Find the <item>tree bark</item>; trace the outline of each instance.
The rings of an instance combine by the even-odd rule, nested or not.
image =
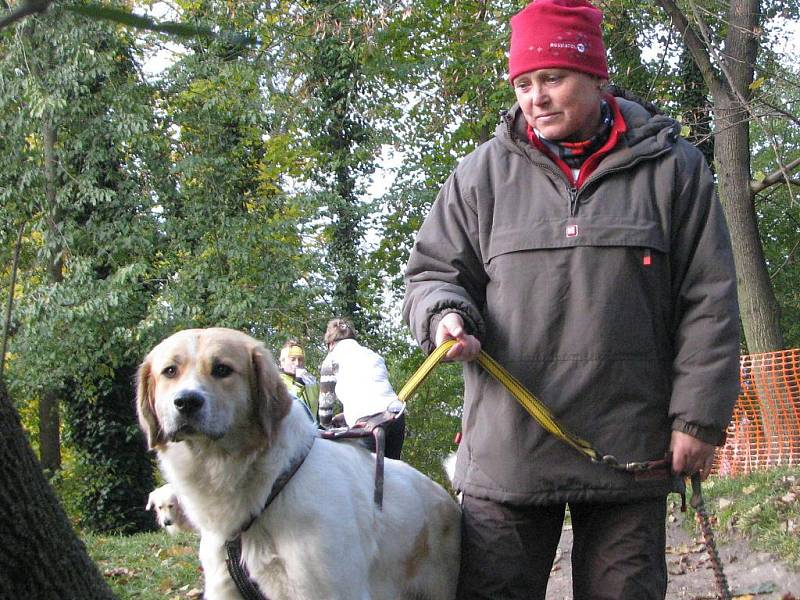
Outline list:
[[[45,119],[42,126],[42,131],[44,154],[44,169],[46,208],[48,212],[49,232],[47,259],[47,270],[51,283],[56,284],[63,282],[63,260],[59,235],[60,212],[58,208],[56,195],[57,183],[56,130],[49,120]],[[51,474],[61,469],[59,397],[55,390],[48,389],[43,391],[39,401],[39,425],[40,459],[44,471]]]
[[[758,227],[750,185],[749,133],[747,116],[738,102],[734,99],[715,98],[717,131],[715,135],[715,154],[717,166],[719,194],[732,236],[741,317],[748,353],[768,352],[782,349],[784,345],[780,321],[780,310],[769,276]]]
[[[42,472],[30,447],[2,380],[0,380],[0,595],[4,598],[45,600],[81,599],[94,600],[112,600],[115,596],[88,555],[84,546],[71,528],[68,519]]]

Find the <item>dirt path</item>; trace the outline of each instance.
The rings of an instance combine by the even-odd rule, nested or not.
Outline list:
[[[718,548],[730,589],[735,598],[758,600],[796,600],[800,595],[800,572],[778,562],[766,553],[752,551],[745,540],[737,540],[730,543],[719,544]],[[717,598],[717,589],[710,563],[701,538],[694,539],[682,526],[684,516],[677,508],[670,511],[671,518],[667,530],[667,562],[669,578],[666,600],[704,600]],[[570,568],[572,533],[567,525],[563,531],[559,550],[548,586],[547,600],[568,600],[572,598]]]

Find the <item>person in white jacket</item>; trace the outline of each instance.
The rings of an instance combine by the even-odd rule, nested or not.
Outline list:
[[[404,404],[399,400],[388,379],[388,373],[384,360],[380,355],[358,343],[353,326],[346,319],[336,318],[328,322],[324,338],[329,351],[320,368],[319,420],[323,427],[342,425],[352,427],[361,419],[387,411],[398,413],[397,417],[386,426],[385,457],[399,459],[405,435]],[[334,407],[337,400],[342,403],[343,413],[334,416]],[[375,451],[373,438],[365,438],[369,440],[371,450]]]

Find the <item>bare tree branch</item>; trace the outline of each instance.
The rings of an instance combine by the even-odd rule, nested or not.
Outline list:
[[[25,0],[19,4],[16,8],[7,14],[0,17],[0,30],[28,16],[45,12],[54,0]],[[6,9],[10,8],[7,2],[3,0],[3,4]]]
[[[668,15],[676,28],[681,34],[685,43],[697,65],[709,90],[716,95],[720,90],[720,83],[715,73],[711,59],[705,45],[691,26],[687,18],[674,0],[657,0],[657,2]]]
[[[779,169],[767,176],[762,181],[755,181],[751,183],[750,187],[753,193],[758,193],[782,181],[790,184],[794,183],[790,178],[790,171],[800,167],[800,158],[798,158],[784,166],[782,165]]]

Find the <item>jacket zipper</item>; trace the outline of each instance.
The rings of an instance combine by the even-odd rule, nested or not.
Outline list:
[[[569,216],[574,217],[577,211],[577,206],[578,188],[574,186],[568,186],[569,202]]]

